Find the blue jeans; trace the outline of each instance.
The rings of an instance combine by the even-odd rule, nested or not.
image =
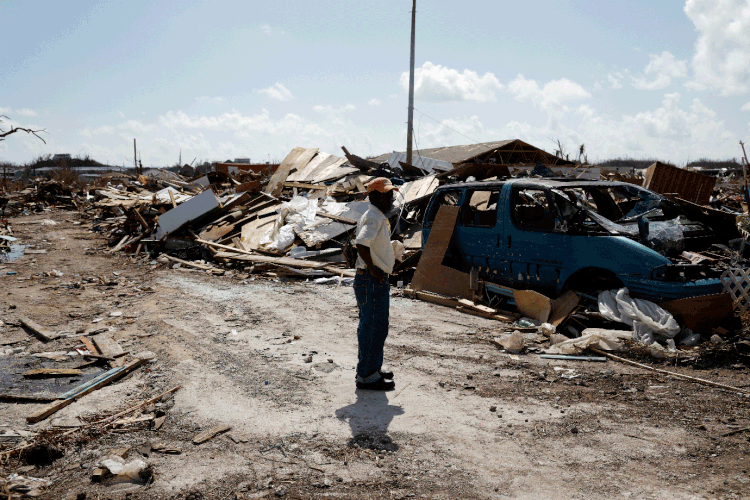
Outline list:
[[[359,312],[359,324],[357,332],[358,340],[358,361],[356,378],[358,382],[371,383],[379,380],[383,361],[383,350],[389,327],[389,306],[390,288],[387,276],[380,283],[367,269],[363,272],[357,272],[354,282],[354,290]]]

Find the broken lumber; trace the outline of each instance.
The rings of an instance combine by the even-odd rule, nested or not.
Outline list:
[[[116,357],[124,352],[120,345],[107,333],[102,333],[92,337],[92,341],[103,356],[112,357]]]
[[[94,345],[89,339],[84,336],[82,336],[78,338],[83,344],[85,348],[89,351],[90,354],[95,355],[100,354],[100,353]]]
[[[190,267],[202,270],[209,270],[213,272],[219,272],[223,273],[224,270],[216,267],[188,261],[171,256],[167,254],[163,254],[165,258],[171,261]]]
[[[56,401],[26,417],[27,423],[36,423],[46,418],[72,403],[78,399],[114,381],[136,369],[146,362],[146,359],[137,359],[121,367],[114,368],[79,386],[61,396],[63,399]]]
[[[202,432],[193,438],[193,443],[197,445],[205,442],[220,434],[231,430],[231,426],[227,425],[220,425],[207,430]]]
[[[25,328],[29,330],[35,335],[45,342],[53,340],[58,336],[51,332],[37,323],[30,319],[26,317],[20,317],[19,320]]]
[[[461,300],[434,293],[421,291],[411,291],[407,290],[405,293],[417,299],[441,305],[455,309],[459,311],[489,319],[506,322],[514,321],[518,316],[504,311],[498,311],[488,307],[475,304],[465,299]]]
[[[77,369],[55,368],[41,368],[27,371],[22,374],[24,378],[39,378],[54,377],[75,376],[84,374],[81,370]]]
[[[579,299],[578,295],[573,290],[568,290],[555,300],[552,304],[552,308],[548,320],[548,322],[557,327],[573,312],[578,305]]]

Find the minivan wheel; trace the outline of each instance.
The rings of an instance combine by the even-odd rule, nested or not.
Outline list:
[[[580,293],[590,294],[597,294],[602,291],[622,288],[624,283],[612,272],[600,269],[591,269],[578,272],[571,277],[565,284],[563,291],[569,290],[573,290]]]

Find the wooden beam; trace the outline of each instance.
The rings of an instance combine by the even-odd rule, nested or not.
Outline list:
[[[53,340],[58,336],[51,332],[37,323],[30,319],[26,317],[20,317],[19,320],[22,324],[25,327],[29,330],[35,335],[42,340],[46,342]]]
[[[79,386],[75,389],[65,394],[69,394],[66,398],[55,402],[37,411],[26,417],[27,423],[36,423],[46,418],[72,403],[76,400],[120,378],[134,370],[146,362],[146,359],[137,359],[122,367],[115,368]]]

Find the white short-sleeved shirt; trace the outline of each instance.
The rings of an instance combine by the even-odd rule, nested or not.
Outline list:
[[[354,243],[357,245],[362,245],[370,248],[370,253],[374,264],[389,275],[392,271],[395,263],[395,254],[390,239],[390,225],[388,220],[379,209],[372,205],[369,208],[358,221]],[[367,269],[366,263],[358,255],[356,267]]]

